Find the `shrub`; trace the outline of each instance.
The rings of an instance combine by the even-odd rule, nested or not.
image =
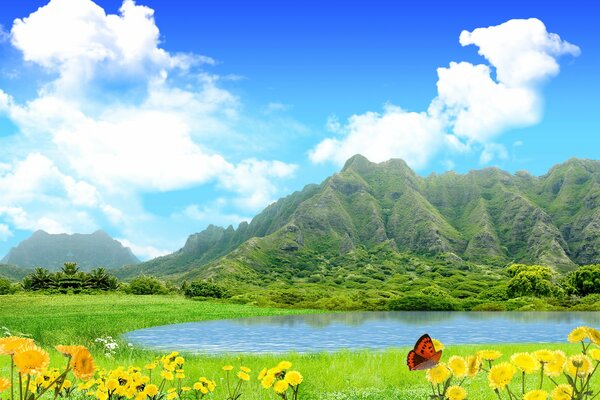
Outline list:
[[[505,304],[492,302],[493,303],[486,303],[480,304],[472,308],[472,311],[506,311],[506,306],[504,305]]]
[[[10,281],[0,276],[0,295],[4,295],[14,293],[13,286]]]
[[[388,309],[394,311],[456,311],[459,307],[455,300],[445,297],[439,297],[420,294],[409,294],[388,301]]]
[[[596,293],[600,293],[600,264],[596,264],[594,265],[585,265],[568,274],[565,280],[568,287],[567,291],[580,296],[585,296]]]
[[[228,297],[226,289],[216,284],[209,281],[195,281],[190,284],[184,289],[184,293],[186,297],[193,297],[216,298],[221,298]]]
[[[132,280],[126,288],[126,292],[137,295],[145,295],[166,294],[167,290],[162,281],[153,276],[149,276],[141,275]]]

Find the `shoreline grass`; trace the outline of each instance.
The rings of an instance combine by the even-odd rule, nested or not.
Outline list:
[[[89,346],[100,368],[135,365],[141,367],[161,354],[155,351],[128,347],[122,340],[118,340],[119,348],[113,357],[105,357],[100,345],[92,341],[97,337],[110,335],[116,338],[128,331],[157,325],[204,320],[273,315],[316,313],[321,311],[260,308],[226,303],[192,301],[178,296],[139,296],[110,294],[106,295],[25,295],[0,296],[0,327],[4,326],[12,332],[29,334],[51,353],[52,365],[61,365],[64,358],[51,348],[57,344],[81,344]],[[252,379],[242,399],[255,400],[274,399],[273,393],[261,389],[255,377],[262,368],[274,365],[284,359],[290,361],[306,377],[301,398],[307,400],[371,400],[390,399],[415,400],[428,398],[430,387],[425,379],[423,371],[407,371],[406,362],[407,346],[379,351],[341,351],[332,353],[238,354],[212,355],[186,354],[186,375],[192,377],[206,376],[217,381],[219,387],[215,393],[215,399],[222,399],[223,365],[245,365],[252,369]],[[505,354],[500,361],[506,361],[511,353],[543,349],[560,349],[570,354],[580,352],[580,345],[565,343],[551,344],[523,343],[515,344],[457,345],[447,346],[442,359],[447,361],[452,355],[468,356],[479,350],[493,348]],[[470,392],[470,399],[483,400],[497,399],[487,386],[485,374],[481,374],[465,388]],[[8,368],[8,357],[0,357],[0,376],[6,375]],[[596,377],[594,384],[597,388],[600,384]]]

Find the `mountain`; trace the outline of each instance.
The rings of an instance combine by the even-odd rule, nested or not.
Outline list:
[[[261,285],[264,281],[317,279],[321,275],[333,276],[339,262],[349,263],[364,272],[363,261],[357,261],[356,254],[367,252],[367,256],[381,264],[387,259],[400,260],[407,257],[437,258],[456,263],[501,266],[514,262],[548,265],[560,271],[569,271],[579,264],[600,263],[600,161],[573,159],[554,167],[545,175],[537,177],[523,171],[512,174],[492,167],[463,174],[450,172],[422,177],[413,172],[404,161],[396,159],[376,164],[357,154],[348,160],[342,170],[318,185],[310,185],[270,205],[249,223],[241,223],[237,229],[212,226],[189,237],[184,247],[175,253],[116,271],[121,277],[133,277],[141,272],[181,280],[209,278]],[[387,255],[379,260],[375,255],[382,252]],[[382,266],[370,263],[371,267],[381,270]]]
[[[0,264],[0,277],[7,278],[12,281],[19,281],[27,275],[33,271],[33,269],[19,267],[12,265]]]
[[[57,271],[66,262],[76,262],[82,271],[88,271],[97,267],[104,267],[108,269],[112,269],[131,264],[136,264],[140,261],[135,257],[129,248],[123,247],[121,243],[113,239],[105,232],[100,230],[90,234],[49,234],[39,229],[27,239],[21,242],[18,246],[11,249],[1,262],[21,267],[42,267]]]

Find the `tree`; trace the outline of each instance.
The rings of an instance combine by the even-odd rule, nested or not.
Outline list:
[[[76,289],[81,289],[83,286],[85,280],[86,274],[80,271],[76,263],[72,262],[66,262],[61,269],[61,271],[56,274],[58,281],[58,285],[61,290]]]
[[[508,283],[507,292],[511,297],[532,296],[542,297],[555,295],[559,289],[553,282],[555,273],[551,268],[543,266],[535,265],[530,266],[521,264],[515,264],[508,267],[507,272],[511,278]]]
[[[580,266],[578,269],[569,273],[565,279],[566,286],[569,292],[583,297],[592,294],[600,293],[600,264],[595,264],[591,265]]]
[[[23,288],[27,290],[32,290],[34,291],[48,289],[57,287],[57,281],[53,273],[52,275],[47,269],[38,267],[34,271],[34,272],[28,275],[23,279],[22,284]]]
[[[140,295],[166,294],[167,290],[162,282],[155,277],[149,276],[141,275],[131,281],[128,287],[128,291],[133,294]]]
[[[117,278],[107,272],[105,268],[100,267],[93,270],[86,274],[84,286],[89,289],[94,289],[107,291],[112,290],[116,290],[119,285]]]
[[[195,281],[185,288],[184,292],[185,296],[190,297],[220,298],[226,297],[227,293],[226,289],[216,284],[209,281]]]

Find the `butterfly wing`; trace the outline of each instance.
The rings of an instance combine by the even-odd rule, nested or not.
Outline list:
[[[436,351],[432,341],[428,334],[425,334],[418,339],[413,349],[409,352],[407,358],[407,364],[410,370],[424,370],[432,368],[437,365],[441,357],[442,351]]]

